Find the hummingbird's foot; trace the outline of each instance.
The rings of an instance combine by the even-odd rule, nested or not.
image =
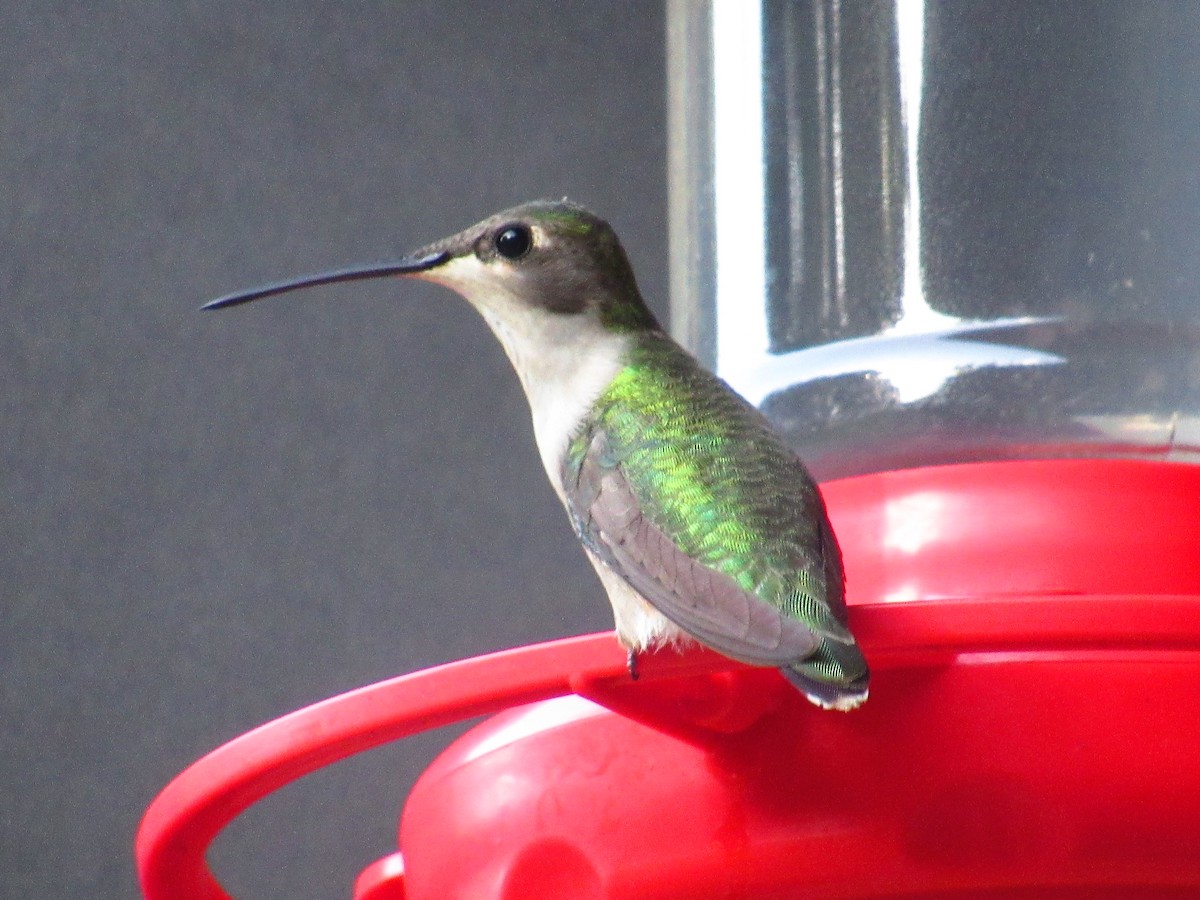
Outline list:
[[[637,655],[635,650],[629,649],[627,652],[627,667],[632,681],[637,681],[639,677]]]

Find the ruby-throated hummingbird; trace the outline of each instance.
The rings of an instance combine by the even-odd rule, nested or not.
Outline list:
[[[624,250],[609,224],[572,202],[540,201],[514,207],[396,261],[337,270],[227,295],[205,305],[205,310],[230,306],[312,285],[393,275],[411,276],[447,286],[464,296],[482,315],[503,346],[528,397],[538,449],[546,472],[610,598],[618,636],[634,662],[638,651],[691,638],[746,664],[776,667],[813,702],[825,708],[852,709],[868,697],[868,667],[847,625],[842,561],[819,490],[793,450],[773,431],[764,416],[690,356],[665,333],[643,301]]]

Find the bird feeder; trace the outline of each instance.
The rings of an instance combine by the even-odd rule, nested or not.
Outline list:
[[[670,1],[672,322],[678,336],[781,427],[817,475],[844,555],[851,625],[872,667],[871,700],[851,714],[816,710],[772,670],[749,668],[702,650],[644,656],[635,682],[612,634],[573,638],[439,666],[332,698],[269,723],[210,753],[173,780],[147,810],[136,845],[145,900],[230,900],[205,863],[205,849],[230,820],[273,789],[351,754],[463,719],[490,715],[434,760],[407,797],[397,836],[353,886],[355,900],[444,900],[494,898],[1088,897],[1196,896],[1200,891],[1200,482],[1200,331],[1197,327],[1200,215],[1199,7],[1186,4],[1126,4],[1070,5],[802,1],[788,4]]]

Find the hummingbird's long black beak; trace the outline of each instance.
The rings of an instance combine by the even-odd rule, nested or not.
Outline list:
[[[210,310],[233,306],[307,287],[343,282],[417,273],[433,268],[447,261],[451,254],[447,251],[439,251],[420,256],[406,257],[397,260],[356,266],[298,277],[224,295],[203,305],[201,310]]]

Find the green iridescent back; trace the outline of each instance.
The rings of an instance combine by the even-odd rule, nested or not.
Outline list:
[[[635,337],[627,365],[598,399],[586,427],[568,449],[567,474],[578,468],[597,430],[604,431],[612,464],[621,466],[638,498],[643,516],[672,538],[683,553],[734,579],[743,588],[832,641],[809,661],[812,677],[838,682],[858,677],[866,669],[846,627],[840,559],[832,534],[826,529],[824,506],[814,482],[790,448],[771,429],[762,415],[659,332],[644,332]]]

